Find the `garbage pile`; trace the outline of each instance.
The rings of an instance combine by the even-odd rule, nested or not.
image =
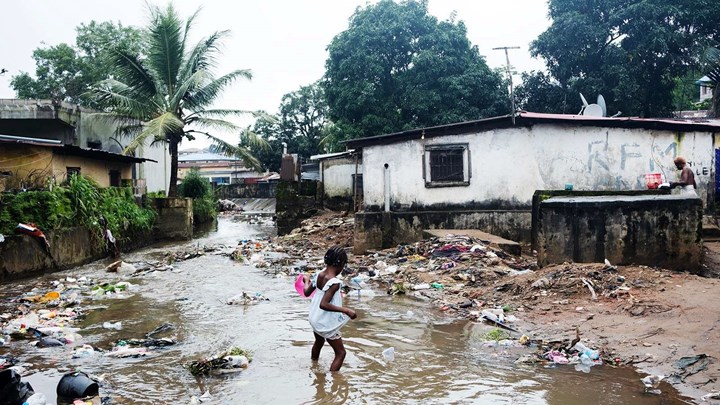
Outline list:
[[[187,367],[191,374],[195,376],[204,376],[215,375],[238,372],[247,368],[252,361],[252,354],[248,351],[238,347],[234,347],[229,350],[205,359],[194,361],[188,364]]]

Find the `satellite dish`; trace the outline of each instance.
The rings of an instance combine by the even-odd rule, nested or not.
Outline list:
[[[582,113],[582,115],[587,116],[598,117],[602,117],[604,116],[603,112],[603,108],[600,105],[596,104],[590,104],[585,107]]]
[[[603,96],[598,94],[597,103],[602,109],[602,115],[603,117],[607,116],[607,108],[606,103]]]
[[[579,92],[580,96],[580,97],[583,103],[583,106],[586,107],[588,106],[588,102],[587,101],[581,92],[580,94]]]

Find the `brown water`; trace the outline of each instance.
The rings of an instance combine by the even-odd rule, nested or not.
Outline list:
[[[139,287],[128,299],[96,299],[89,304],[108,307],[90,312],[80,326],[87,342],[107,349],[115,339],[138,338],[166,321],[178,327],[164,336],[176,337],[180,344],[134,360],[102,357],[71,359],[72,348],[35,348],[24,342],[14,342],[8,352],[33,365],[27,381],[54,401],[55,388],[62,373],[74,367],[106,378],[100,392],[118,404],[184,404],[208,391],[213,397],[212,404],[414,403],[545,404],[666,404],[685,403],[665,384],[661,397],[642,394],[641,376],[627,369],[619,370],[604,366],[592,368],[590,375],[577,372],[570,366],[551,368],[540,366],[516,366],[512,362],[521,352],[483,347],[479,336],[487,330],[485,326],[449,317],[424,302],[378,294],[375,298],[360,300],[350,295],[345,304],[357,310],[358,318],[343,329],[348,356],[340,373],[327,373],[333,352],[327,344],[317,365],[309,360],[313,336],[306,319],[308,303],[293,290],[294,278],[269,278],[259,270],[230,261],[226,256],[210,255],[175,264],[175,272],[159,272],[128,280]],[[233,346],[241,346],[255,353],[251,367],[240,373],[218,377],[194,378],[182,365]],[[237,244],[238,240],[265,236],[273,232],[272,228],[220,220],[218,229],[189,244]],[[45,281],[83,275],[106,281],[120,281],[125,276],[103,272],[106,262],[100,262],[45,277]],[[228,306],[222,301],[243,291],[263,293],[272,300],[249,306]],[[124,257],[131,262],[157,258],[169,249],[178,249],[181,245],[148,248]],[[37,283],[38,279],[1,286],[0,297],[11,297]],[[123,330],[106,330],[101,326],[104,321],[122,321]],[[385,362],[381,352],[390,346],[396,349],[395,361]]]

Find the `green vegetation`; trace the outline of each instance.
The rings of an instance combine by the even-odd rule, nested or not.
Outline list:
[[[193,199],[193,218],[195,223],[204,223],[214,220],[217,216],[217,199],[210,183],[206,178],[201,177],[197,168],[192,168],[183,180],[179,187],[179,194],[184,197]]]
[[[505,331],[499,328],[495,328],[490,331],[482,335],[482,339],[486,341],[498,341],[510,338],[510,335]]]
[[[698,71],[702,55],[707,47],[715,45],[720,37],[720,2],[679,2],[675,0],[638,1],[600,0],[590,2],[573,0],[549,0],[548,5],[551,26],[530,44],[532,56],[544,58],[549,74],[532,72],[523,76],[523,83],[518,90],[519,106],[530,110],[557,113],[577,113],[582,105],[578,93],[582,92],[589,102],[594,102],[599,93],[606,99],[609,116],[621,111],[623,116],[669,117],[678,103],[683,106],[682,87],[687,85],[686,74]],[[697,94],[697,87],[692,83],[692,90]]]
[[[44,231],[83,225],[92,231],[97,237],[98,242],[102,241],[102,228],[100,224],[100,217],[107,219],[108,227],[119,241],[136,233],[151,229],[156,215],[152,209],[142,208],[136,204],[131,188],[100,188],[91,180],[82,176],[72,176],[66,186],[54,186],[52,190],[30,191],[14,194],[0,194],[0,233],[12,234],[18,223],[33,223]]]
[[[197,12],[186,20],[181,19],[171,4],[164,9],[150,5],[150,22],[147,28],[147,34],[142,36],[144,52],[139,54],[121,46],[110,51],[109,59],[114,67],[112,79],[105,80],[93,88],[92,93],[97,104],[109,106],[101,117],[120,125],[119,132],[133,139],[125,149],[124,153],[131,153],[140,146],[158,142],[167,143],[171,161],[168,197],[177,197],[178,148],[183,139],[192,140],[198,135],[202,135],[212,142],[211,151],[242,159],[246,167],[261,170],[261,164],[250,151],[251,146],[262,148],[268,143],[248,129],[240,128],[225,118],[247,115],[249,111],[212,108],[224,89],[238,79],[251,79],[250,70],[239,69],[218,77],[212,69],[219,64],[218,56],[222,39],[228,35],[229,31],[217,31],[193,46],[187,41]],[[239,144],[232,145],[213,135],[208,131],[221,131],[239,134]]]

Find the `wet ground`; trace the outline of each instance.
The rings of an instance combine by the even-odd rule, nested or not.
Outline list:
[[[663,404],[687,403],[662,383],[662,396],[644,395],[639,375],[628,369],[614,369],[607,366],[592,367],[590,374],[579,373],[571,367],[515,366],[516,352],[508,353],[504,349],[483,347],[481,335],[486,329],[472,322],[451,318],[423,302],[380,294],[371,299],[359,299],[350,293],[345,304],[357,310],[358,318],[343,329],[348,356],[340,373],[328,373],[333,351],[326,346],[317,365],[308,359],[313,338],[306,319],[308,302],[293,290],[294,277],[268,278],[261,270],[239,264],[222,255],[208,255],[174,264],[174,271],[157,272],[136,278],[104,272],[106,262],[99,262],[64,272],[45,276],[46,281],[82,275],[108,281],[128,281],[139,286],[123,299],[100,298],[88,304],[106,307],[92,311],[79,325],[87,343],[106,348],[117,339],[140,338],[164,322],[173,323],[177,328],[164,335],[178,339],[179,345],[153,351],[149,357],[122,359],[99,357],[71,359],[72,347],[35,348],[22,341],[13,342],[9,349],[0,349],[0,353],[11,354],[33,365],[25,379],[54,402],[54,391],[61,374],[74,368],[105,377],[101,392],[118,404],[186,403],[208,391],[213,398],[209,403],[226,404],[249,403],[471,403],[504,404]],[[194,378],[182,365],[234,346],[240,346],[253,352],[253,362],[246,371],[219,377]],[[236,245],[239,240],[265,237],[275,232],[273,228],[221,219],[216,229],[184,246],[218,244]],[[169,249],[179,249],[182,245],[164,245],[125,255],[127,262],[157,259]],[[242,292],[265,294],[271,301],[245,306],[224,304],[227,299]],[[35,279],[1,285],[0,296],[5,299],[32,288],[39,280]],[[122,330],[102,329],[102,323],[122,321]],[[381,351],[394,346],[395,361],[385,361]]]

